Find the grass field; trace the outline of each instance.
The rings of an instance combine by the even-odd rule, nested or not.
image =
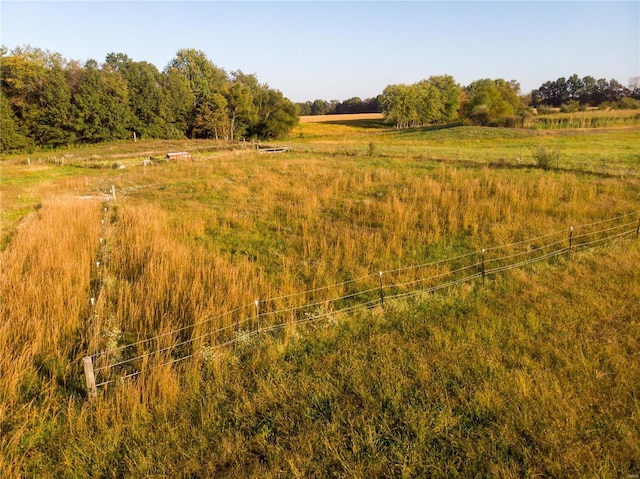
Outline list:
[[[395,281],[412,281],[408,267],[448,260],[506,244],[509,254],[530,254],[554,231],[565,241],[570,226],[593,224],[620,216],[634,229],[640,213],[639,127],[544,130],[465,127],[395,131],[375,116],[302,121],[289,138],[266,146],[288,146],[289,153],[260,154],[251,143],[226,144],[208,141],[114,143],[70,150],[3,157],[1,164],[0,399],[0,469],[5,477],[626,477],[640,474],[640,362],[640,246],[635,234],[465,283],[441,291],[342,312],[322,295],[351,293],[353,278],[373,278],[370,296],[377,299],[377,271],[399,270]],[[140,358],[98,373],[109,381],[89,400],[80,359],[87,355],[119,362]],[[549,170],[536,167],[533,154],[540,145],[561,152]],[[193,162],[167,162],[158,160],[171,150],[190,150]],[[256,321],[287,326],[257,335],[247,334]],[[254,318],[249,308],[257,298],[261,307],[287,312]],[[288,309],[315,299],[322,301],[296,313]],[[444,263],[437,263],[432,274],[449,275]],[[167,348],[157,361],[147,352]],[[233,345],[218,349],[216,344],[231,337]]]

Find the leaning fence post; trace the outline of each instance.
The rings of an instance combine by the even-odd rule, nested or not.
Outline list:
[[[381,304],[384,309],[384,299],[383,286],[382,275],[382,271],[380,271],[379,274],[379,283],[380,289],[379,291],[381,303]]]
[[[87,356],[82,359],[87,388],[89,392],[89,397],[93,399],[97,396],[97,390],[92,360],[91,356]]]

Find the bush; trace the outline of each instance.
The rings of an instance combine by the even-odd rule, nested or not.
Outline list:
[[[562,104],[561,108],[561,112],[566,113],[572,113],[577,112],[580,108],[580,103],[577,101],[573,100],[566,103]]]
[[[622,97],[615,105],[616,109],[640,109],[640,100],[634,98],[628,97]]]
[[[540,115],[545,115],[549,114],[558,113],[559,110],[557,108],[545,107],[541,106],[537,108],[537,114]]]
[[[559,150],[555,149],[549,149],[545,146],[541,146],[531,153],[533,157],[537,166],[544,169],[550,169],[554,161],[555,161],[557,167],[558,162],[560,154]]]

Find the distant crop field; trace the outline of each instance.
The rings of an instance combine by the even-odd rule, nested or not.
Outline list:
[[[346,121],[373,120],[381,120],[385,116],[381,113],[367,113],[365,114],[354,114],[332,115],[322,115],[300,116],[300,123],[308,123]]]
[[[0,196],[0,469],[6,477],[458,477],[626,477],[640,473],[640,426],[637,415],[637,386],[640,382],[640,245],[637,234],[640,218],[640,127],[545,130],[467,127],[396,130],[382,123],[380,116],[342,115],[302,124],[280,142],[154,141],[122,142],[3,157]],[[90,358],[97,385],[93,399],[86,385],[84,358]],[[541,148],[554,153],[554,162],[540,166],[535,158]],[[169,151],[189,151],[192,160],[166,161]]]

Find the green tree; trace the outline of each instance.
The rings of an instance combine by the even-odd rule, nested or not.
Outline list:
[[[213,93],[199,103],[195,115],[192,134],[194,138],[205,138],[228,139],[231,131],[229,121],[227,101],[225,97],[218,93]]]
[[[73,128],[71,97],[71,91],[67,82],[65,73],[60,65],[56,65],[47,71],[39,97],[40,116],[30,136],[39,144],[56,147],[70,144],[74,142],[76,138]]]
[[[283,96],[281,92],[277,90],[269,89],[264,85],[263,92],[258,99],[258,122],[254,131],[256,135],[265,138],[275,138],[287,135],[298,123],[299,119],[299,112],[295,104]]]
[[[317,99],[312,102],[311,109],[310,115],[324,115],[328,113],[331,105],[326,101],[321,99]]]
[[[173,70],[183,76],[190,92],[189,98],[193,100],[191,112],[187,116],[187,135],[193,137],[197,129],[194,122],[196,117],[199,113],[206,114],[211,105],[211,98],[214,93],[223,93],[229,85],[229,79],[227,73],[222,69],[217,67],[209,60],[204,52],[193,49],[182,49],[177,52],[175,57],[171,60],[166,69],[168,71]]]
[[[168,117],[167,104],[163,87],[164,79],[155,66],[147,62],[134,62],[124,53],[110,53],[106,58],[106,65],[121,74],[126,81],[131,115],[131,123],[130,128],[141,137],[150,137],[157,138],[165,136],[167,132],[166,119]]]
[[[301,116],[307,116],[311,115],[312,109],[311,110],[312,104],[312,102],[308,101],[305,102],[297,103],[298,108]]]
[[[16,48],[9,56],[3,55],[1,65],[2,89],[10,103],[17,129],[25,136],[29,137],[37,145],[59,146],[73,142],[74,137],[71,131],[70,120],[71,95],[63,69],[64,61],[60,55],[28,46]]]
[[[165,136],[169,138],[179,138],[189,134],[189,129],[195,120],[195,96],[191,90],[187,79],[177,68],[170,68],[165,72],[164,79],[164,99],[166,104],[165,131]]]
[[[524,106],[518,94],[519,86],[516,82],[507,82],[502,79],[493,80],[489,79],[482,79],[471,83],[467,88],[468,99],[465,108],[465,114],[474,124],[485,126],[506,126],[517,114],[524,112]]]
[[[131,115],[128,103],[128,94],[126,82],[119,72],[108,65],[101,71],[94,59],[85,63],[84,74],[79,83],[77,93],[73,96],[74,112],[77,121],[75,126],[80,140],[88,142],[99,142],[125,138],[129,137],[128,128],[131,122]]]
[[[402,84],[397,85],[389,85],[384,89],[382,104],[386,122],[397,125],[396,128],[407,128],[415,125],[418,120],[417,102],[418,96],[416,87]]]
[[[252,132],[259,122],[258,107],[256,103],[256,97],[260,95],[262,88],[257,79],[254,75],[247,75],[239,71],[233,72],[233,82],[228,89],[226,97],[228,102],[230,134],[231,139],[241,138]]]
[[[17,118],[14,113],[9,99],[5,96],[4,92],[0,92],[0,151],[6,151],[27,149],[33,146],[33,142],[19,130]]]
[[[424,80],[412,86],[412,93],[414,97],[417,119],[421,126],[433,124],[440,121],[442,104],[439,90],[428,80]]]
[[[456,82],[452,75],[443,75],[441,76],[431,76],[428,81],[434,87],[438,90],[440,102],[440,112],[438,122],[443,123],[449,123],[458,119],[459,115],[459,110],[461,106],[462,88]]]

